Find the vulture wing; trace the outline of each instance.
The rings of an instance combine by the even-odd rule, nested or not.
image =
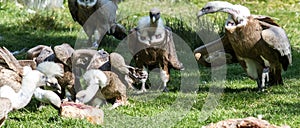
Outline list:
[[[76,0],[68,0],[68,6],[71,14],[74,21],[78,21],[77,12],[78,14],[78,6],[76,2]]]
[[[0,87],[4,86],[2,85],[7,85],[9,86],[17,92],[21,89],[21,85],[22,77],[14,71],[11,70],[0,66]]]
[[[4,60],[10,69],[11,69],[19,74],[22,74],[22,69],[23,69],[21,65],[20,65],[18,61],[9,51],[10,50],[8,50],[4,47],[2,48],[0,48],[0,58],[4,59]]]
[[[291,47],[287,36],[285,32],[282,28],[263,22],[260,21],[260,24],[264,27],[262,28],[267,28],[262,31],[262,37],[268,45],[279,52],[281,56],[280,62],[283,64],[283,69],[286,70],[287,70],[288,64],[289,66],[292,62]]]
[[[253,18],[263,22],[265,22],[272,25],[277,26],[279,27],[280,26],[276,23],[275,22],[272,18],[268,16],[258,15],[251,15]]]

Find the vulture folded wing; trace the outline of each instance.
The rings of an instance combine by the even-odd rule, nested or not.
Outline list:
[[[9,69],[7,69],[3,67],[0,66],[0,87],[4,86],[2,85],[7,85],[9,86],[17,92],[21,89],[21,85],[22,77],[17,73],[16,72]]]
[[[263,39],[269,46],[278,51],[283,59],[281,59],[281,63],[283,64],[283,69],[286,70],[288,65],[290,65],[292,62],[291,47],[287,36],[285,32],[282,28],[275,26],[269,24],[264,22],[260,22],[260,23],[263,27],[269,27],[269,28],[262,31],[262,37]]]
[[[177,69],[183,69],[183,65],[178,59],[175,46],[172,34],[172,32],[167,29],[165,29],[166,31],[166,37],[167,35],[166,42],[167,44],[165,49],[166,49],[168,53],[168,57],[169,61],[174,68]]]
[[[276,23],[275,22],[272,18],[268,16],[258,15],[251,15],[253,18],[263,22],[265,22],[272,25],[277,26],[279,27],[280,26]]]
[[[3,58],[8,66],[8,67],[14,71],[15,71],[20,74],[22,74],[22,69],[23,69],[21,65],[19,64],[17,59],[8,51],[10,50],[8,50],[4,47],[2,48],[0,48],[0,58]]]

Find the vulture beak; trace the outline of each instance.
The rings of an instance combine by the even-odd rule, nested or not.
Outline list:
[[[54,90],[56,90],[61,91],[61,87],[58,83],[58,82],[56,78],[52,78],[51,80],[51,78],[47,78],[46,82],[46,86],[52,88]]]
[[[156,17],[154,15],[152,18],[152,22],[155,22],[156,21]]]
[[[160,10],[157,8],[152,8],[149,13],[151,21],[153,22],[151,23],[154,23],[158,21],[160,17]]]

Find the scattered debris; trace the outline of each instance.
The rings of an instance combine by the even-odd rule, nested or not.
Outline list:
[[[103,110],[90,106],[81,103],[69,102],[62,102],[60,110],[61,108],[60,114],[62,117],[73,118],[85,119],[92,123],[92,124],[96,124],[100,125],[104,123],[104,114]]]
[[[234,119],[230,119],[222,121],[215,123],[210,124],[206,126],[201,127],[203,128],[290,128],[290,126],[276,126],[269,123],[268,121],[259,119],[254,117],[247,117],[247,118],[240,119],[242,118]]]

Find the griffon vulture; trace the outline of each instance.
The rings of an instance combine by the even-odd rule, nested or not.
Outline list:
[[[131,33],[128,38],[128,46],[130,51],[134,56],[133,58],[138,68],[143,69],[144,66],[150,70],[156,68],[160,68],[161,78],[164,84],[164,91],[167,91],[167,83],[169,80],[169,72],[170,68],[175,68],[173,69],[181,70],[184,68],[181,62],[178,60],[176,52],[175,45],[173,41],[172,33],[169,29],[165,27],[163,22],[160,16],[160,12],[158,8],[154,8],[149,11],[149,16],[143,17],[139,20],[137,28],[132,29]],[[142,85],[141,92],[146,91],[145,84]]]
[[[262,16],[251,15],[249,9],[241,5],[234,5],[228,2],[216,1],[212,2],[208,2],[198,13],[198,17],[202,16],[209,13],[224,12],[229,14],[228,18],[225,24],[225,33],[237,57],[240,64],[247,73],[249,77],[257,81],[258,86],[259,90],[263,90],[265,86],[266,82],[270,85],[283,84],[281,73],[283,69],[285,72],[290,64],[291,66],[292,60],[291,47],[287,36],[284,30],[275,23],[270,17]]]
[[[6,63],[8,68],[5,68],[1,66],[0,67],[1,72],[0,73],[0,97],[4,97],[9,99],[10,100],[12,105],[12,109],[19,109],[25,107],[29,102],[34,92],[37,92],[36,89],[37,88],[45,85],[53,87],[59,89],[60,87],[57,81],[56,76],[61,76],[63,72],[63,71],[59,66],[54,63],[42,63],[38,65],[36,70],[32,70],[32,68],[28,66],[26,66],[22,67],[10,52],[5,48],[1,48],[0,51],[0,60],[2,60]],[[40,93],[40,95],[44,95],[44,93]]]
[[[127,105],[126,87],[121,81],[116,74],[110,71],[103,71],[96,69],[91,69],[86,72],[83,76],[83,80],[85,81],[86,88],[80,91],[76,94],[76,98],[77,102],[86,103],[93,106],[97,106],[98,107],[106,102],[106,100],[113,100],[114,103],[112,108],[115,108],[121,105]]]
[[[116,38],[120,40],[121,40],[127,36],[125,28],[119,24],[116,23],[116,18],[117,4],[118,0],[68,0],[68,4],[70,12],[74,20],[78,22],[84,29],[89,38],[89,43],[95,43],[92,45],[96,46],[98,45],[105,34],[112,35]],[[95,42],[92,42],[93,38],[92,37],[93,34],[95,38]]]

